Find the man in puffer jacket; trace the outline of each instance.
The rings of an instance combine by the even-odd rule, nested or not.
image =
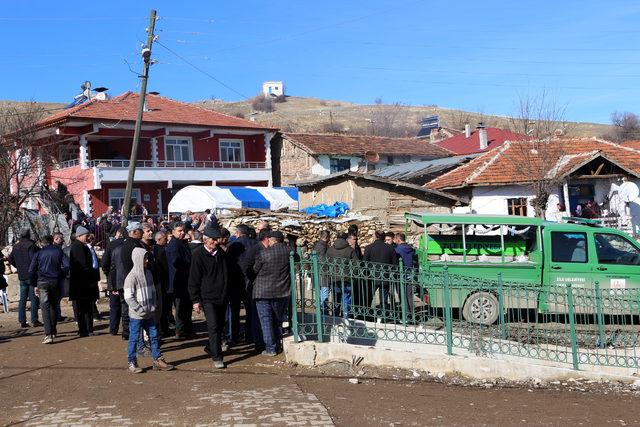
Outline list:
[[[133,373],[140,373],[144,371],[137,365],[137,346],[142,330],[146,331],[149,338],[153,360],[153,368],[159,370],[173,370],[173,366],[166,363],[162,357],[159,344],[158,332],[155,323],[155,312],[158,305],[158,296],[154,285],[150,262],[147,250],[142,248],[134,248],[132,252],[133,267],[125,279],[124,288],[125,299],[129,308],[129,330],[128,353],[129,371]]]
[[[332,290],[334,309],[334,315],[348,318],[352,299],[352,284],[348,276],[342,278],[333,276],[330,285]],[[336,262],[336,271],[339,271],[339,263],[347,264],[350,262],[359,262],[359,257],[357,253],[349,239],[354,239],[354,235],[348,235],[345,233],[339,233],[332,246],[327,249],[326,256],[327,259],[340,259],[329,262]],[[322,304],[328,304],[325,299]]]

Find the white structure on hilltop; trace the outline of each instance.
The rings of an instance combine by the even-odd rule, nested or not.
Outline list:
[[[285,94],[283,81],[265,81],[262,85],[262,93],[266,96],[281,96]]]

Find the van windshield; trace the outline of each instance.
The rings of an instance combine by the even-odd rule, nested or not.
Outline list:
[[[640,265],[640,250],[627,239],[620,235],[604,233],[595,233],[595,244],[599,263],[604,264],[633,265]]]

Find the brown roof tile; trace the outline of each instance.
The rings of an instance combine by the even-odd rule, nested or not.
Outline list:
[[[354,155],[363,155],[367,151],[373,151],[379,154],[392,155],[414,155],[435,158],[449,157],[453,154],[449,151],[422,139],[414,138],[398,138],[352,135],[320,134],[286,133],[283,137],[304,148],[311,154]]]
[[[148,111],[144,112],[143,117],[144,122],[151,123],[179,125],[208,126],[253,129],[271,129],[257,123],[220,113],[197,106],[156,95],[148,94],[146,100]],[[102,101],[96,99],[59,112],[45,118],[39,122],[38,126],[42,128],[58,124],[73,118],[78,119],[135,122],[139,99],[139,93],[127,92],[116,97]]]
[[[545,174],[545,178],[565,176],[598,156],[602,156],[613,162],[631,174],[640,176],[640,150],[603,140],[592,138],[590,139],[562,139],[547,141],[531,141],[509,142],[478,157],[467,164],[448,172],[426,184],[431,189],[448,189],[479,185],[504,185],[514,183],[526,183],[539,179],[532,175]],[[552,144],[552,148],[541,148],[533,152],[541,144]]]

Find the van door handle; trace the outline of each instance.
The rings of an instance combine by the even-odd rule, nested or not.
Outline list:
[[[557,270],[561,269],[561,266],[559,266],[553,265],[555,266],[551,266],[551,268]]]
[[[605,267],[597,267],[597,270],[601,271],[605,271],[609,269]]]

